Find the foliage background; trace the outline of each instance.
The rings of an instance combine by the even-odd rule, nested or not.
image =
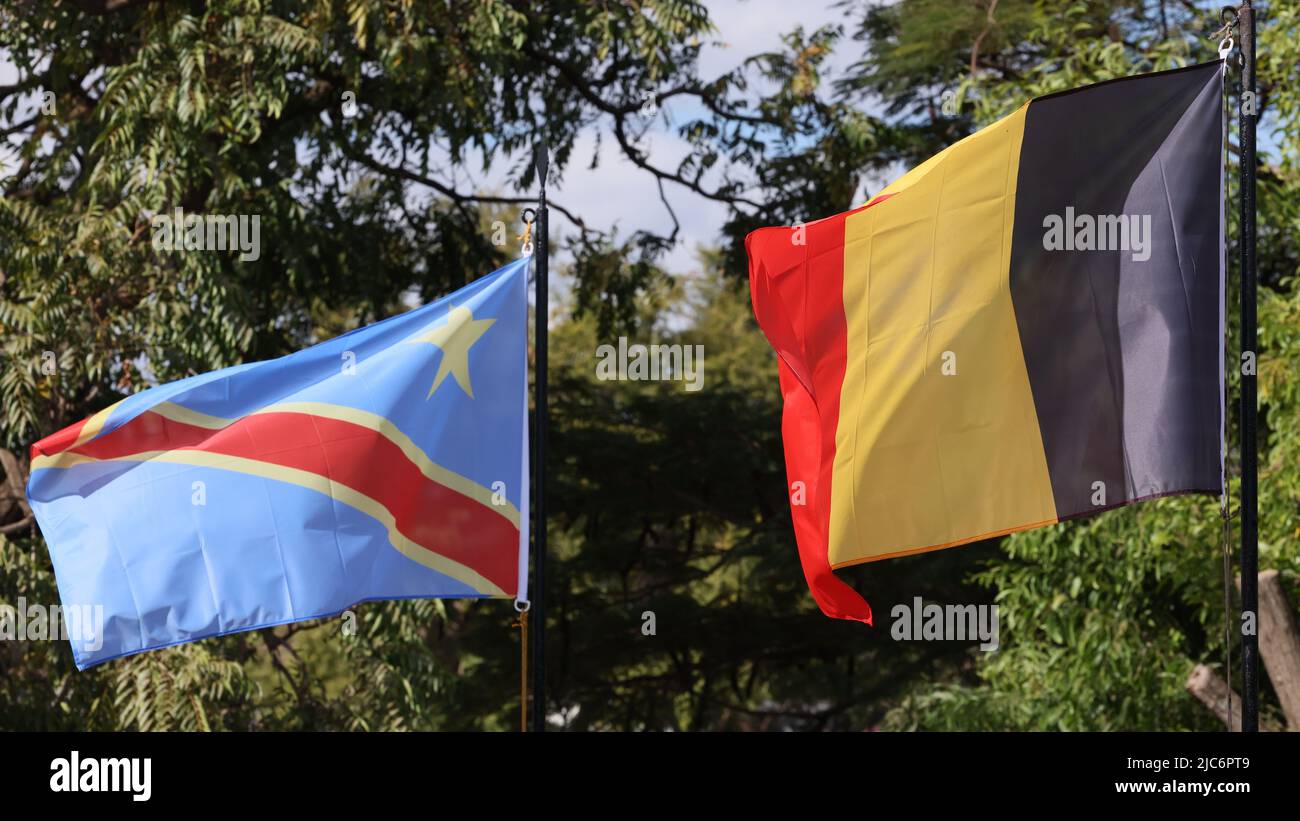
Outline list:
[[[0,47],[21,70],[18,82],[0,88],[0,134],[16,155],[0,175],[0,447],[8,490],[0,490],[0,602],[58,600],[46,550],[19,500],[28,443],[152,383],[296,349],[454,288],[515,252],[492,243],[494,220],[513,226],[535,183],[526,156],[536,134],[545,132],[557,172],[592,160],[574,152],[580,136],[595,132],[661,186],[726,204],[728,223],[689,276],[662,267],[681,230],[618,235],[593,229],[561,202],[553,227],[567,289],[552,326],[548,712],[566,729],[1214,729],[1214,721],[1181,687],[1192,665],[1223,658],[1223,600],[1218,500],[1182,497],[950,551],[847,572],[881,615],[919,595],[929,601],[1001,604],[1002,650],[990,655],[960,644],[891,642],[886,631],[822,619],[804,588],[787,512],[774,358],[749,314],[742,236],[756,226],[807,220],[850,208],[895,173],[1018,106],[1027,96],[1214,57],[1218,4],[1132,0],[845,0],[841,25],[789,32],[780,51],[754,55],[722,77],[700,77],[699,51],[715,34],[708,4],[673,0],[604,5],[572,0],[375,0],[61,0],[0,8]],[[518,635],[508,603],[447,601],[360,605],[358,635],[343,636],[338,620],[292,625],[145,654],[78,674],[59,642],[0,643],[0,727],[12,729],[513,729],[518,715]],[[1261,565],[1300,578],[1300,301],[1295,278],[1300,260],[1300,8],[1278,0],[1261,4],[1260,83],[1266,134],[1260,169]],[[147,214],[177,206],[196,212],[261,214],[264,255],[250,264],[219,254],[155,254],[149,243]],[[706,390],[686,394],[677,383],[596,382],[593,349],[621,335],[706,346]],[[662,106],[690,113],[670,124],[692,149],[675,165],[643,149],[645,90]],[[460,190],[456,172],[492,161],[510,167],[510,191]],[[656,612],[657,636],[640,634],[644,611]],[[41,352],[56,352],[57,372],[42,373]],[[357,116],[343,116],[344,92],[355,94]],[[848,71],[830,72],[831,56],[848,55]],[[50,91],[53,114],[33,103]]]

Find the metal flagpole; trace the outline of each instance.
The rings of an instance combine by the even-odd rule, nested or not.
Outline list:
[[[1256,313],[1256,125],[1258,105],[1255,95],[1255,35],[1253,11],[1250,0],[1245,0],[1237,11],[1243,61],[1240,108],[1240,259],[1241,263],[1240,310],[1242,363],[1241,390],[1240,423],[1241,449],[1241,589],[1243,626],[1250,625],[1242,634],[1243,705],[1242,732],[1257,732],[1259,704],[1258,595],[1256,392],[1257,338]]]
[[[535,166],[539,183],[537,230],[534,242],[536,265],[535,294],[534,440],[532,489],[530,495],[533,525],[534,584],[531,595],[531,606],[533,626],[532,663],[534,680],[533,691],[532,732],[545,732],[545,564],[547,548],[547,534],[545,510],[546,436],[548,425],[547,385],[548,361],[548,280],[549,274],[548,211],[546,203],[546,182],[548,167],[547,149],[544,143],[538,143],[535,149]]]

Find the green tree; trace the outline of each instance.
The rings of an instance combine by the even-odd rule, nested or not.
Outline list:
[[[978,684],[927,683],[890,715],[889,726],[930,728],[1107,730],[1216,729],[1216,721],[1182,689],[1194,663],[1221,665],[1225,643],[1222,534],[1218,499],[1184,497],[1143,504],[1125,511],[1011,536],[976,578],[995,594],[1002,611],[1003,649],[978,664]],[[1293,7],[1271,3],[1261,9],[1260,78],[1266,150],[1260,164],[1261,333],[1260,520],[1261,568],[1276,568],[1294,582],[1299,556],[1295,461],[1300,423],[1295,384],[1299,298],[1295,285],[1300,259],[1294,241],[1300,190],[1294,135],[1298,124],[1296,39],[1300,18]],[[1147,3],[1021,4],[1012,20],[1024,41],[993,42],[977,62],[990,68],[945,80],[965,93],[975,125],[1003,116],[1028,97],[1137,72],[1214,58],[1216,19],[1199,9]],[[1236,356],[1236,248],[1230,247],[1228,372],[1233,395],[1237,387]],[[896,26],[893,48],[933,48],[923,35]],[[1236,243],[1235,180],[1230,190],[1230,243]],[[1236,443],[1231,441],[1227,464],[1230,479],[1240,471]],[[892,11],[905,17],[913,4],[904,1]],[[1229,419],[1235,419],[1236,396],[1229,395]],[[1236,556],[1238,540],[1234,529],[1228,548]],[[1236,480],[1231,481],[1230,499],[1237,499]],[[1010,70],[1026,54],[1031,62]],[[1237,619],[1231,615],[1234,651]]]
[[[724,203],[729,218],[693,277],[668,276],[661,263],[681,232],[665,192],[672,231],[622,236],[594,229],[561,198],[552,230],[567,294],[552,327],[548,710],[571,729],[1212,728],[1212,721],[1181,688],[1190,665],[1221,658],[1223,637],[1216,500],[1177,498],[978,545],[845,571],[881,615],[912,597],[1002,605],[1003,650],[987,655],[950,643],[890,641],[887,630],[822,619],[807,593],[794,548],[780,441],[775,357],[752,322],[742,237],[758,225],[806,221],[850,208],[899,167],[915,163],[1039,93],[1213,57],[1217,5],[1155,0],[844,2],[846,25],[788,32],[779,51],[749,56],[735,72],[702,78],[697,57],[716,32],[704,3],[671,0],[621,4],[472,0],[427,5],[406,0],[65,0],[0,8],[0,51],[20,68],[16,82],[0,87],[0,134],[11,148],[0,176],[0,581],[0,602],[58,600],[47,553],[21,501],[25,445],[154,382],[284,353],[448,291],[517,252],[492,241],[499,221],[513,233],[536,184],[527,157],[539,137],[551,148],[556,175],[594,159],[577,153],[582,136],[597,134],[661,188]],[[518,632],[502,602],[427,601],[361,605],[353,635],[340,620],[296,624],[148,653],[78,674],[63,643],[6,641],[0,649],[0,727],[43,729],[513,729],[518,717]],[[1260,67],[1268,148],[1261,169],[1261,562],[1296,579],[1300,520],[1297,269],[1300,18],[1289,4],[1266,5]],[[148,217],[178,206],[192,212],[260,214],[265,241],[259,260],[153,251]],[[618,337],[705,346],[705,387],[597,379],[595,350]],[[671,166],[642,146],[650,127],[671,127],[689,150]],[[463,171],[509,167],[502,191],[469,190]],[[831,75],[834,55],[857,59],[846,75]]]
[[[21,499],[27,444],[158,381],[284,353],[402,309],[403,298],[443,294],[515,253],[492,242],[491,222],[527,204],[536,185],[528,155],[544,139],[559,175],[574,162],[578,136],[598,130],[658,184],[731,204],[747,214],[838,191],[816,208],[843,208],[852,194],[841,173],[866,159],[861,138],[841,139],[840,119],[859,129],[852,112],[816,98],[816,70],[836,32],[792,35],[790,54],[759,55],[735,72],[705,80],[697,74],[697,54],[714,29],[702,4],[685,0],[651,0],[636,4],[461,0],[437,5],[398,0],[194,0],[166,4],[135,0],[65,0],[50,5],[10,4],[0,10],[0,51],[19,68],[16,82],[0,87],[0,128],[8,146],[0,182],[0,435],[7,489],[0,498],[0,599],[56,602],[48,558]],[[0,725],[25,728],[506,727],[513,723],[516,637],[506,608],[450,601],[361,607],[359,641],[347,641],[334,622],[283,627],[150,654],[77,675],[64,645],[9,642],[0,655]],[[605,332],[636,322],[639,296],[665,284],[656,260],[677,238],[640,231],[625,239],[594,230],[560,201],[561,242],[572,258],[573,307]],[[150,217],[179,207],[190,213],[259,214],[264,244],[258,260],[153,250]],[[681,102],[699,113],[674,126],[692,147],[679,165],[662,166],[641,147],[647,94],[661,107]],[[795,163],[799,187],[771,204],[746,198],[750,174],[768,161]],[[462,172],[493,163],[511,168],[505,193],[464,189]],[[820,154],[837,156],[837,167],[821,168]]]

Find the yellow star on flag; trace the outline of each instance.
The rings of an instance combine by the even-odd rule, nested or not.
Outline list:
[[[470,347],[495,323],[495,319],[476,320],[468,306],[451,307],[446,316],[446,321],[411,339],[408,343],[427,343],[437,346],[443,353],[438,371],[426,397],[430,398],[450,373],[468,397],[473,398],[468,359]]]

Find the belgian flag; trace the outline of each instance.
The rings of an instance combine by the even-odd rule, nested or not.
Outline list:
[[[1224,285],[1222,64],[1217,62],[1107,82],[1038,98],[918,166],[860,208],[804,225],[758,229],[747,237],[753,306],[758,322],[777,353],[784,403],[783,434],[793,518],[801,560],[815,599],[828,616],[871,622],[870,606],[832,571],[841,567],[965,544],[1161,496],[1222,490]]]

